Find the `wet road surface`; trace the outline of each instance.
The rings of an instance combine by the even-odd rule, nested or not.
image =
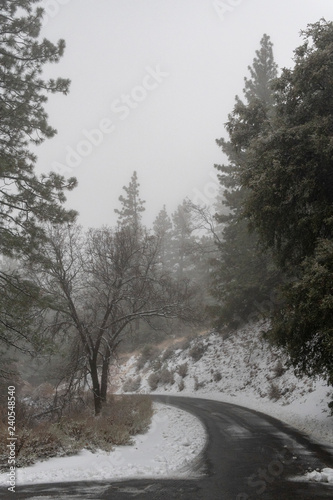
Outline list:
[[[211,500],[294,500],[333,499],[333,485],[295,481],[295,477],[303,475],[310,469],[333,467],[333,451],[310,441],[307,437],[275,419],[257,412],[231,404],[202,399],[171,396],[154,396],[154,400],[168,404],[172,404],[197,416],[205,426],[208,438],[206,446],[193,465],[198,477],[186,479],[142,479],[114,482],[109,481],[65,483],[17,487],[15,494],[0,488],[0,499],[16,498],[14,500],[29,499],[43,500],[54,499],[110,499],[114,500],[133,499],[161,500],[178,499],[194,500],[198,499]]]

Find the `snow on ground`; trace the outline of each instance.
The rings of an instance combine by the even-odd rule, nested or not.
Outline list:
[[[268,414],[292,426],[325,446],[333,446],[333,419],[326,404],[333,399],[333,390],[321,379],[314,380],[304,376],[301,380],[295,376],[292,368],[286,368],[286,358],[277,348],[271,347],[262,339],[262,331],[265,325],[253,324],[236,331],[221,335],[213,332],[195,339],[186,348],[164,351],[151,362],[147,362],[144,368],[139,374],[136,370],[137,356],[132,356],[125,364],[118,367],[118,383],[122,392],[121,385],[131,377],[134,381],[140,374],[141,380],[140,387],[137,392],[168,394],[206,398],[236,404]],[[162,380],[166,369],[173,374],[174,383],[159,383],[156,389],[152,392],[149,379],[152,373],[160,374]],[[322,472],[315,471],[307,475],[305,479],[316,481],[333,481],[333,469],[324,469]],[[184,377],[179,373],[187,371]],[[187,368],[181,366],[187,363]]]
[[[302,478],[298,478],[298,480],[301,480],[319,482],[333,483],[333,469],[327,468],[325,468],[321,471],[313,471],[307,474],[306,475],[306,476]]]
[[[268,414],[292,426],[325,445],[333,446],[333,419],[328,410],[327,403],[333,399],[333,392],[322,379],[314,380],[305,377],[297,379],[291,368],[286,368],[284,356],[275,348],[270,348],[261,335],[262,326],[257,324],[247,326],[237,331],[222,335],[211,333],[200,336],[186,345],[170,348],[154,355],[138,373],[136,366],[139,355],[134,355],[114,369],[111,382],[118,385],[118,392],[123,392],[122,385],[131,380],[139,386],[136,392],[169,394],[198,397],[233,403]],[[157,404],[150,431],[146,435],[135,436],[133,446],[117,447],[110,453],[102,452],[94,453],[84,450],[74,457],[54,458],[17,471],[17,484],[106,479],[113,480],[132,477],[188,477],[191,463],[204,447],[205,433],[201,423],[193,416],[176,408]],[[296,480],[333,482],[333,470],[325,468],[321,471],[314,471]],[[156,389],[152,391],[149,380],[153,373],[157,383]],[[0,473],[0,485],[5,485],[8,477]]]
[[[148,433],[136,436],[132,446],[118,446],[111,452],[100,451],[93,453],[87,450],[83,450],[77,455],[69,457],[57,457],[23,468],[17,469],[16,474],[17,484],[31,484],[68,481],[93,480],[115,480],[136,477],[193,477],[194,473],[191,470],[191,464],[204,447],[206,440],[206,433],[200,421],[190,414],[177,408],[154,403],[155,412]],[[0,485],[5,487],[9,476],[3,472],[0,476]]]
[[[233,403],[266,413],[290,425],[307,434],[314,439],[333,446],[333,418],[330,414],[327,404],[333,397],[333,390],[321,379],[315,380],[305,377],[300,379],[295,376],[292,368],[286,368],[284,355],[276,348],[272,348],[261,338],[262,327],[258,324],[248,326],[224,336],[212,332],[193,340],[186,348],[160,353],[138,373],[135,368],[139,356],[132,356],[125,364],[118,366],[118,392],[122,392],[122,385],[131,377],[134,381],[140,374],[141,382],[137,392],[144,393],[169,394],[198,397]],[[159,374],[161,379],[165,370],[173,373],[174,383],[159,383],[156,390],[152,391],[149,382],[149,378],[153,372]],[[177,373],[184,369],[183,364],[187,364],[187,374],[183,377]]]

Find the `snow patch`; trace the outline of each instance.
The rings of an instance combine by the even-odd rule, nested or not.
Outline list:
[[[100,451],[93,453],[85,449],[75,456],[67,457],[56,457],[42,462],[38,462],[31,466],[17,469],[17,485],[27,484],[50,483],[87,480],[113,480],[136,477],[136,478],[151,477],[163,478],[170,477],[191,477],[198,476],[198,472],[191,472],[191,466],[194,459],[200,454],[206,443],[206,432],[200,421],[191,414],[177,408],[154,402],[154,414],[149,431],[145,434],[135,436],[133,446],[116,446],[112,452]],[[0,486],[7,486],[8,475],[3,472],[0,476]]]
[[[303,481],[328,483],[333,484],[333,469],[329,468],[325,468],[320,471],[315,470],[306,474],[306,475],[300,477],[294,478],[292,479],[295,481]]]
[[[306,478],[310,481],[321,482],[333,483],[333,469],[329,468],[324,468],[321,472],[315,471],[313,471],[307,474]]]

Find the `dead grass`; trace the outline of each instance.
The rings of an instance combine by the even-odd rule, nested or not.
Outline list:
[[[16,431],[17,438],[16,447],[16,467],[22,467],[50,457],[72,455],[84,448],[94,451],[100,449],[111,452],[113,446],[130,444],[134,435],[146,432],[150,424],[153,413],[151,398],[145,395],[125,395],[116,397],[112,395],[104,407],[101,415],[95,418],[92,406],[87,406],[84,411],[73,411],[61,417],[58,422],[46,421],[40,422],[34,418],[33,409],[22,403],[18,404]],[[0,432],[0,470],[7,471],[8,450],[6,446],[8,435],[5,409],[1,409]]]

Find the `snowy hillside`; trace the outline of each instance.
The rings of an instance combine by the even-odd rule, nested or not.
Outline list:
[[[326,404],[332,399],[333,391],[323,380],[313,380],[306,377],[299,379],[294,374],[292,368],[286,369],[285,359],[276,348],[271,348],[262,338],[262,325],[254,324],[224,335],[213,333],[202,335],[184,345],[178,344],[162,350],[158,353],[153,351],[147,361],[138,354],[132,356],[124,363],[118,365],[112,376],[112,383],[117,385],[117,392],[166,393],[209,398],[241,405],[269,414],[289,424],[325,444],[333,445],[333,419]]]

